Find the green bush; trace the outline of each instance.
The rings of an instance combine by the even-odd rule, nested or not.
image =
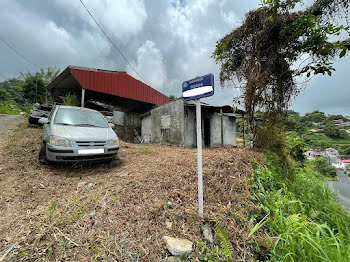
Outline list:
[[[0,113],[3,114],[10,114],[15,115],[20,113],[21,111],[21,110],[17,104],[14,101],[10,100],[5,100],[7,101],[0,102]]]
[[[63,101],[64,99],[64,104],[68,106],[79,106],[80,104],[80,102],[77,96],[78,95],[73,94],[72,96],[69,92],[64,98]]]
[[[295,161],[303,162],[307,159],[306,158],[304,154],[304,150],[305,152],[307,148],[307,146],[303,139],[300,137],[294,132],[288,132],[286,137],[287,141],[287,147],[289,154]]]
[[[277,161],[277,157],[270,157],[265,166],[260,166],[255,170],[254,175],[255,181],[253,187],[256,201],[261,204],[263,212],[259,215],[260,221],[252,230],[252,234],[263,227],[271,241],[271,250],[270,257],[271,261],[350,261],[350,218],[347,214],[337,202],[335,194],[328,188],[323,185],[324,177],[314,169],[314,165],[307,163],[306,167],[299,170],[293,179],[289,179],[281,173],[283,170]]]
[[[323,175],[328,176],[335,177],[336,175],[336,168],[329,165],[326,159],[324,158],[318,158],[313,161],[312,162],[313,165],[315,170],[319,173]]]

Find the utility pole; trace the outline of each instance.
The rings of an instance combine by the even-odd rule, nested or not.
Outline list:
[[[48,105],[48,98],[47,85],[45,87],[46,97],[45,102],[46,100],[46,105]]]
[[[37,72],[36,74],[36,78],[35,91],[35,103],[37,103]]]

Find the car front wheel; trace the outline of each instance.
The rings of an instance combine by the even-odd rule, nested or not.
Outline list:
[[[40,149],[38,159],[39,157],[39,161],[41,164],[45,164],[47,163],[46,152],[46,143],[43,143]]]

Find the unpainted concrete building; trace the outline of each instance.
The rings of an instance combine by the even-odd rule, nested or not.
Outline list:
[[[141,135],[144,142],[163,143],[175,144],[186,147],[196,147],[197,143],[196,138],[196,110],[195,103],[191,101],[184,102],[181,98],[156,108],[140,116],[141,120]],[[203,145],[207,147],[236,146],[236,136],[237,130],[236,115],[232,113],[232,108],[229,106],[211,106],[201,102],[202,132]]]

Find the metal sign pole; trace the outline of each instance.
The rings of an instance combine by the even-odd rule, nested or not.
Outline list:
[[[198,177],[198,196],[199,212],[199,216],[203,218],[203,186],[202,165],[202,145],[201,124],[201,110],[200,99],[196,99],[196,113],[197,133],[197,157]]]
[[[214,95],[214,77],[212,74],[208,74],[183,82],[182,85],[182,97],[184,101],[195,101],[196,109],[196,118],[197,140],[197,157],[198,179],[198,194],[199,216],[203,218],[203,186],[202,163],[202,143],[201,120],[201,109],[200,98],[207,97]]]

